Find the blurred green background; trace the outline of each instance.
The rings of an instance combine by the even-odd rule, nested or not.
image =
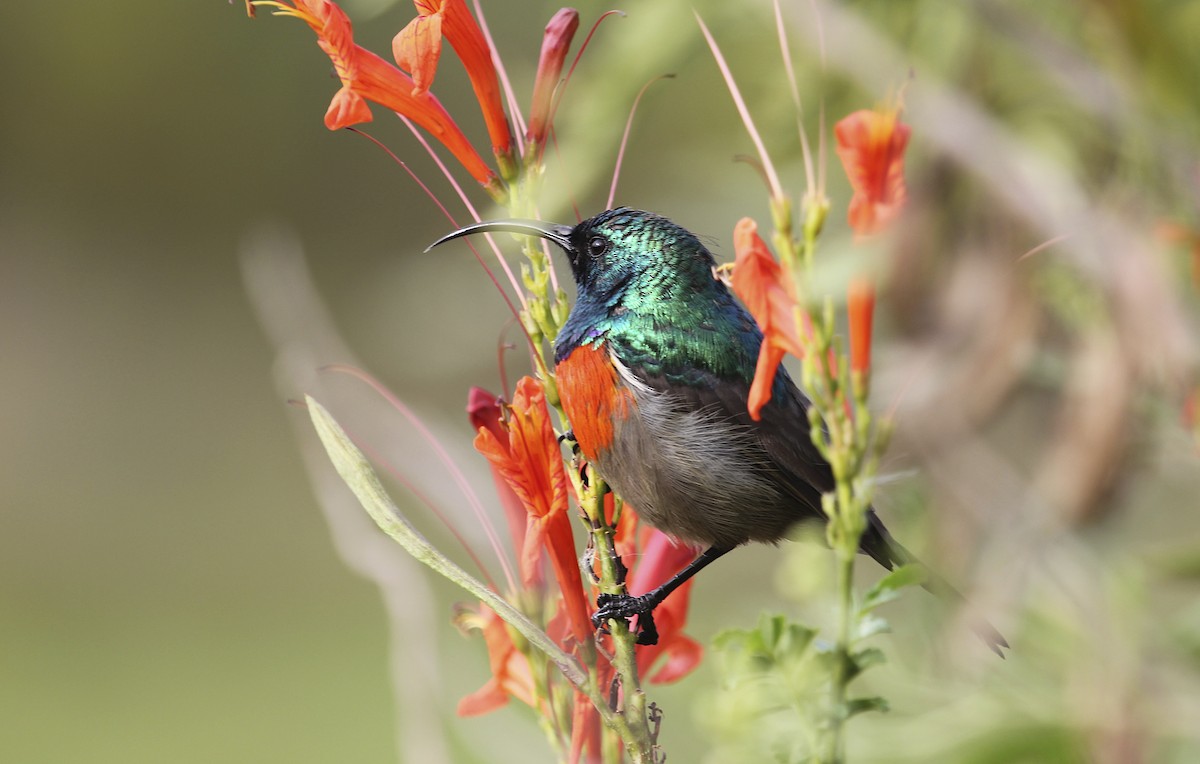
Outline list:
[[[187,3],[6,3],[0,13],[0,379],[0,760],[15,762],[396,761],[549,761],[536,726],[518,709],[456,721],[453,705],[488,676],[482,640],[461,638],[448,623],[458,592],[415,571],[398,550],[371,545],[367,567],[399,585],[389,605],[341,560],[317,498],[345,500],[301,460],[305,418],[286,399],[319,389],[383,454],[449,507],[459,526],[473,524],[426,445],[362,383],[315,369],[336,361],[366,366],[427,421],[490,501],[462,410],[469,385],[499,389],[497,342],[514,337],[501,300],[464,249],[420,252],[449,226],[395,163],[357,135],[327,132],[320,119],[337,84],[305,25],[213,0]],[[1186,232],[1200,224],[1200,4],[1187,2],[874,2],[830,4],[786,4],[810,136],[822,94],[831,119],[874,104],[908,81],[910,220],[895,237],[854,249],[842,218],[848,190],[830,151],[829,192],[834,204],[821,279],[836,286],[852,268],[874,267],[885,281],[877,333],[879,407],[898,406],[899,430],[881,510],[899,534],[967,587],[1016,644],[1012,659],[998,666],[914,595],[893,609],[895,667],[877,681],[896,711],[855,723],[857,759],[887,761],[1194,761],[1200,754],[1200,531],[1196,443],[1180,424],[1183,398],[1194,383],[1197,298]],[[677,75],[652,87],[636,120],[616,202],[656,210],[705,236],[725,259],[734,222],[745,214],[767,221],[766,197],[754,172],[729,160],[752,149],[686,2],[641,2],[602,26],[563,102],[544,215],[571,222],[568,191],[586,215],[603,206],[618,140],[635,92],[655,74]],[[769,3],[700,2],[793,193],[804,193],[799,146]],[[691,632],[704,643],[724,625],[750,626],[765,607],[819,620],[820,607],[799,604],[789,571],[825,558],[797,546],[740,551],[699,580]],[[711,667],[653,695],[668,711],[662,739],[672,761],[695,761],[716,750],[700,697],[715,683]],[[483,4],[520,98],[527,100],[549,3]],[[381,0],[347,4],[360,44],[384,54],[413,9]],[[483,132],[458,62],[446,58],[434,89],[480,146]],[[449,198],[421,148],[378,108],[372,132]],[[319,334],[290,254],[303,247],[314,284],[346,343]],[[369,530],[332,521],[340,544],[372,540]],[[437,541],[451,544],[419,503],[404,504]],[[1066,242],[1018,262],[1022,253],[1063,234]],[[585,28],[610,5],[580,5]],[[397,702],[392,685],[421,690]]]

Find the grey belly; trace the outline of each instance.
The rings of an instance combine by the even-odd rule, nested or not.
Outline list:
[[[783,493],[773,475],[777,467],[771,461],[754,433],[714,410],[679,412],[663,395],[639,396],[638,414],[616,425],[612,447],[600,455],[598,466],[613,489],[651,525],[682,540],[700,544],[731,547],[750,541],[777,541],[794,521],[800,519],[794,499]]]

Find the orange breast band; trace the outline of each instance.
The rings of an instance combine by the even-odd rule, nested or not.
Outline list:
[[[632,393],[621,381],[609,355],[602,345],[581,345],[556,366],[557,383],[562,403],[581,451],[590,460],[595,461],[600,451],[608,449],[614,440],[614,421],[629,416],[635,403]]]

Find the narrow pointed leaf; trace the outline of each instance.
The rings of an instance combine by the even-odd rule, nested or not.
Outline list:
[[[380,528],[419,561],[464,589],[487,605],[549,657],[569,681],[592,699],[607,718],[611,716],[606,703],[590,686],[586,675],[572,657],[557,646],[551,638],[484,583],[469,574],[439,551],[411,525],[391,500],[366,458],[323,406],[307,395],[306,402],[313,424],[337,472]]]
[[[923,583],[926,577],[925,569],[918,565],[911,564],[898,567],[880,580],[867,591],[860,609],[860,613],[866,613],[885,603],[896,599],[903,588],[914,585]]]

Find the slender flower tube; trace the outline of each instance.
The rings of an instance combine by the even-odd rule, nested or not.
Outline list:
[[[534,87],[526,137],[529,142],[539,145],[544,142],[549,126],[554,93],[560,81],[562,69],[574,35],[579,26],[579,14],[574,8],[563,8],[557,12],[546,26],[539,61]]]
[[[492,58],[492,52],[482,31],[463,0],[413,0],[418,14],[393,40],[393,54],[398,65],[413,75],[413,95],[425,93],[434,81],[443,38],[449,41],[463,63],[482,111],[494,152],[501,160],[512,155],[512,135],[503,106],[498,78]]]
[[[847,295],[847,307],[850,341],[850,367],[852,373],[860,374],[865,378],[869,370],[870,363],[873,315],[875,300],[875,288],[873,282],[865,278],[856,278],[849,283]]]
[[[840,120],[834,128],[838,154],[855,193],[849,205],[848,220],[858,237],[877,232],[898,214],[907,199],[904,179],[904,153],[911,131],[910,127],[899,122],[899,106],[886,106],[875,110],[859,110]]]
[[[495,197],[503,192],[501,183],[438,100],[430,93],[417,91],[412,79],[377,55],[354,43],[351,23],[342,9],[328,0],[294,0],[290,3],[271,0],[257,0],[254,4],[274,7],[276,14],[302,19],[316,33],[319,47],[330,57],[342,87],[333,97],[325,117],[325,125],[332,130],[372,121],[373,117],[366,101],[372,101],[410,119],[437,139],[454,155],[467,171]]]

